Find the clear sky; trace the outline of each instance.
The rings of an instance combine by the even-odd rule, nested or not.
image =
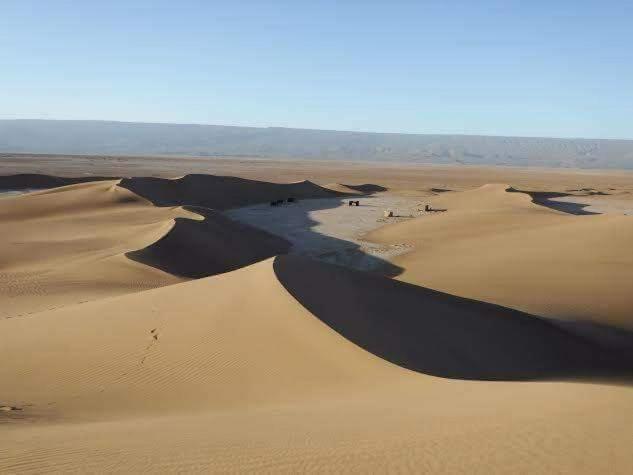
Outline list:
[[[538,136],[633,138],[633,0],[414,1],[396,0],[283,1],[103,0],[2,0],[0,7],[0,118],[105,119],[109,120],[269,126],[417,133],[453,133]]]

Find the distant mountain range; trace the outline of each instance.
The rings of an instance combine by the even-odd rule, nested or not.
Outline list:
[[[26,120],[0,120],[0,152],[68,154],[224,156],[260,158],[290,158],[411,162],[445,164],[460,164],[633,169],[633,140],[535,138],[488,136],[392,134],[281,128],[265,128],[207,125],[143,123],[100,121]]]

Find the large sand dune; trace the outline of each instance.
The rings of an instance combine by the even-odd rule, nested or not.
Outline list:
[[[2,359],[13,363],[0,368],[1,381],[11,381],[2,392],[8,403],[24,409],[6,417],[0,463],[2,471],[54,471],[80,467],[86,471],[191,470],[295,471],[308,469],[321,471],[386,469],[485,472],[514,470],[533,471],[551,465],[561,470],[590,472],[612,466],[611,453],[621,468],[633,463],[627,440],[630,424],[630,391],[628,387],[574,383],[488,383],[438,379],[401,369],[359,348],[324,325],[289,294],[275,277],[271,260],[229,274],[49,312],[46,318],[18,318],[1,321]],[[287,258],[277,262],[277,273],[293,273],[298,262]],[[431,323],[446,316],[431,309],[419,316]],[[332,271],[325,263],[305,272]],[[448,340],[446,354],[461,351]],[[482,359],[492,355],[488,349],[481,347]],[[468,359],[450,364],[470,365]]]
[[[535,314],[561,319],[582,320],[633,328],[633,254],[629,251],[633,237],[633,219],[627,216],[609,215],[578,216],[557,211],[535,204],[528,194],[507,192],[507,185],[494,185],[460,193],[447,193],[430,200],[434,207],[448,209],[448,212],[383,228],[371,233],[368,238],[380,242],[407,242],[413,246],[413,251],[393,260],[405,271],[397,277],[408,282],[466,297],[500,304]]]
[[[393,260],[404,269],[399,281],[287,254],[288,240],[228,219],[220,210],[285,197],[317,198],[342,196],[309,182],[281,185],[220,177],[192,177],[173,180],[133,179],[83,183],[0,200],[1,316],[0,332],[0,472],[185,472],[362,472],[505,473],[509,472],[628,473],[633,464],[630,442],[633,414],[631,334],[618,328],[630,328],[631,261],[627,253],[632,228],[627,216],[574,216],[536,204],[530,196],[497,184],[461,193],[440,193],[432,197],[432,207],[447,210],[378,229],[368,236],[382,242],[410,242],[414,250]],[[338,192],[377,192],[379,187],[332,186]],[[568,318],[565,323],[543,317]]]
[[[181,279],[151,267],[140,265],[125,257],[125,253],[148,246],[162,237],[173,227],[175,218],[201,219],[197,215],[177,207],[158,208],[136,195],[118,186],[116,180],[73,185],[11,198],[0,200],[0,218],[2,229],[0,237],[0,293],[2,300],[0,317],[22,315],[103,297],[137,291],[177,282]]]

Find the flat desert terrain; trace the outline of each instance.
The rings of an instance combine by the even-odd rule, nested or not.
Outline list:
[[[632,473],[633,464],[633,173],[623,171],[412,165],[381,163],[162,157],[60,156],[3,154],[0,181],[0,473],[83,472],[346,473]]]

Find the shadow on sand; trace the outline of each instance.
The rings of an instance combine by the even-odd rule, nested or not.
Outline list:
[[[230,271],[253,264],[271,257],[289,252],[291,245],[287,240],[228,218],[221,213],[210,209],[192,206],[184,206],[184,208],[203,217],[201,221],[185,218],[176,218],[173,228],[159,240],[142,249],[125,253],[129,259],[154,267],[174,275],[191,278],[201,278]]]
[[[584,209],[592,205],[580,203],[570,202],[552,201],[553,198],[571,197],[578,198],[582,198],[582,196],[574,195],[562,192],[543,192],[519,190],[511,187],[506,191],[528,194],[534,203],[543,206],[570,214],[579,215],[594,215],[599,213],[588,211]],[[607,193],[599,193],[605,195]]]
[[[274,263],[274,270],[281,283],[306,309],[344,337],[370,352],[404,368],[432,375],[450,378],[488,380],[616,379],[629,381],[633,375],[633,333],[585,323],[555,322],[501,306],[459,297],[406,283],[344,268],[326,265],[294,256],[279,256]],[[617,344],[608,341],[617,333]],[[600,338],[595,338],[598,331],[604,335]]]

